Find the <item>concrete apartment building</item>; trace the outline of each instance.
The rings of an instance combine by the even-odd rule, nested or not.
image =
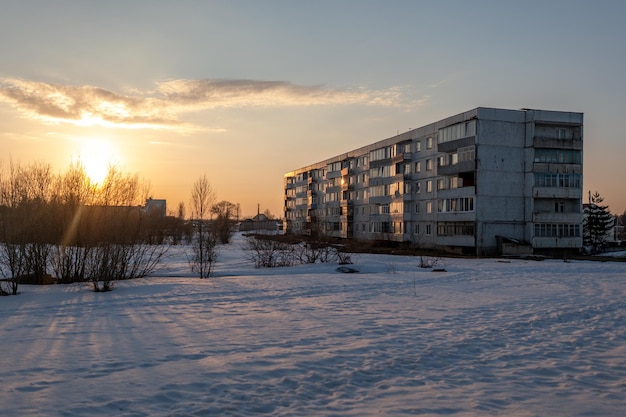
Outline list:
[[[284,229],[286,233],[299,234],[323,233],[330,236],[367,240],[386,240],[411,243],[423,248],[435,248],[468,254],[487,255],[502,251],[502,242],[513,243],[536,252],[558,250],[578,251],[582,245],[583,113],[528,109],[512,110],[480,107],[284,174]]]

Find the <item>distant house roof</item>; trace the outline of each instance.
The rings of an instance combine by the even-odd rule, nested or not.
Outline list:
[[[265,215],[263,214],[259,214],[255,216],[254,217],[242,220],[242,222],[257,222],[272,221]]]
[[[270,219],[264,214],[259,214],[251,218],[242,220],[240,224],[240,230],[276,230],[278,227],[278,220]]]

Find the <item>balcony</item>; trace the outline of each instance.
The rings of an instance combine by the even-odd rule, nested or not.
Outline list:
[[[467,211],[465,212],[437,212],[437,220],[444,222],[471,222],[476,220],[476,211]]]
[[[566,187],[533,187],[533,198],[546,198],[569,199],[582,199],[582,188]]]
[[[408,152],[403,152],[397,154],[391,158],[392,163],[396,163],[401,162],[407,160],[411,160],[412,156],[412,154]]]
[[[470,197],[475,196],[475,186],[467,186],[465,187],[449,188],[436,191],[438,198],[451,198],[466,197]]]
[[[582,248],[582,237],[566,237],[562,238],[552,237],[534,237],[532,240],[532,244],[533,248],[541,249],[556,248]]]
[[[452,175],[457,174],[462,172],[475,171],[475,160],[469,160],[467,161],[462,161],[454,165],[440,166],[437,167],[437,171],[438,175]]]
[[[327,172],[326,175],[326,179],[332,179],[337,178],[342,176],[342,172],[340,171],[333,171],[331,172]]]
[[[533,171],[541,173],[574,173],[581,174],[583,173],[582,164],[557,163],[539,162],[533,162]]]
[[[437,152],[452,152],[456,150],[461,147],[472,146],[470,145],[475,145],[475,136],[468,137],[462,138],[455,140],[437,144]]]
[[[533,222],[536,223],[582,223],[583,219],[583,213],[567,213],[545,212],[533,212]]]
[[[582,139],[561,139],[552,137],[538,136],[534,136],[533,141],[534,147],[543,148],[571,149],[578,150],[583,150],[583,143]]]

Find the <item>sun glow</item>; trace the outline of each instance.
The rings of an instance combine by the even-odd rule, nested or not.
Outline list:
[[[119,165],[121,161],[119,155],[113,145],[109,141],[94,139],[85,139],[81,146],[80,152],[77,159],[84,168],[86,173],[92,182],[98,184],[102,183],[106,176],[110,166]]]

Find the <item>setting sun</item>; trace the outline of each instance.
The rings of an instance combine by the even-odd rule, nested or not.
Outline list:
[[[84,168],[91,181],[97,184],[101,183],[106,177],[109,167],[120,163],[120,158],[114,146],[108,141],[92,139],[86,139],[82,145],[78,156],[78,160]]]

